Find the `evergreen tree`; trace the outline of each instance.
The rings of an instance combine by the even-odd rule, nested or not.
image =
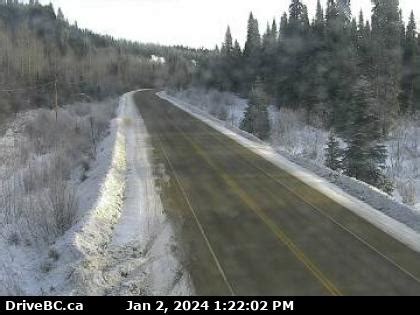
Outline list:
[[[373,60],[374,68],[372,80],[379,105],[378,111],[381,121],[383,134],[386,135],[392,126],[394,120],[398,114],[399,110],[399,99],[401,82],[402,62],[402,52],[400,40],[400,30],[401,20],[398,0],[388,0],[384,1],[378,0],[373,0],[372,30]]]
[[[322,8],[320,0],[317,0],[317,5],[315,17],[313,25],[313,28],[315,33],[318,37],[319,38],[323,38],[325,29],[325,21],[323,8]]]
[[[61,8],[58,8],[57,15],[57,19],[60,21],[64,21],[65,19],[63,12]]]
[[[351,19],[351,9],[350,0],[337,0],[337,8],[339,13],[342,17],[348,21],[352,20]]]
[[[304,35],[305,35],[309,34],[310,28],[310,24],[309,19],[308,10],[306,5],[303,6],[302,17],[302,31]]]
[[[272,26],[267,25],[267,29],[263,37],[262,49],[261,54],[261,76],[264,83],[265,89],[269,95],[274,95],[276,87],[277,65],[278,42],[277,39],[278,38],[277,25],[275,21],[273,21]]]
[[[235,40],[232,53],[232,56],[236,58],[240,58],[242,55],[242,53],[240,45],[238,41],[236,40]]]
[[[222,46],[222,50],[221,51],[223,55],[231,57],[230,56],[232,55],[233,45],[233,41],[230,28],[228,25],[225,36],[225,40]]]
[[[414,64],[414,69],[416,69],[415,75],[413,77],[413,84],[412,82],[413,89],[412,94],[413,92],[413,110],[417,111],[420,110],[420,36],[417,36],[416,54]]]
[[[264,140],[268,138],[270,133],[270,126],[267,102],[267,96],[264,91],[262,81],[257,78],[256,82],[253,84],[244,118],[240,126],[241,129],[252,134],[261,139]]]
[[[339,15],[339,12],[335,0],[328,0],[327,2],[326,19],[327,23],[330,27],[331,28],[333,24],[335,24]]]
[[[244,49],[244,84],[243,88],[245,93],[250,90],[252,84],[255,80],[258,75],[260,65],[261,51],[261,38],[259,30],[259,25],[257,20],[253,16],[252,11],[249,17],[247,31],[247,38]]]
[[[270,25],[267,22],[267,25],[265,33],[263,34],[262,41],[262,46],[263,54],[264,56],[264,51],[266,50],[270,43],[272,34]]]
[[[415,109],[415,105],[420,99],[416,99],[415,90],[415,83],[419,74],[420,76],[419,70],[416,66],[418,53],[418,47],[415,17],[412,10],[405,34],[405,38],[403,46],[403,69],[402,86],[401,101],[402,111],[406,112],[407,110],[414,111]]]
[[[399,18],[400,36],[400,44],[402,49],[403,49],[405,45],[406,35],[406,27],[403,18],[403,14],[401,8],[399,11]]]
[[[289,7],[289,20],[290,24],[300,24],[301,18],[303,14],[304,8],[304,7],[303,3],[299,0],[292,0],[292,1]]]
[[[357,28],[357,38],[355,44],[357,48],[358,62],[358,68],[361,74],[367,76],[371,75],[373,70],[372,65],[373,63],[372,58],[373,56],[371,38],[371,31],[369,21],[365,21],[363,11],[360,11],[359,16]]]
[[[261,45],[261,37],[260,35],[258,22],[253,16],[252,12],[251,12],[249,17],[247,31],[247,39],[245,45],[244,52],[244,56],[250,58],[258,57],[259,52]]]
[[[232,85],[232,90],[235,92],[239,92],[241,91],[241,87],[243,83],[243,73],[242,69],[243,65],[242,52],[239,42],[235,40],[232,52],[232,64],[230,68],[231,73]]]
[[[343,134],[348,146],[344,153],[344,159],[343,161],[346,175],[351,176],[384,190],[390,194],[392,188],[388,181],[383,174],[387,154],[386,149],[382,142],[383,138],[380,118],[375,111],[377,104],[373,87],[365,77],[361,77],[355,85],[353,89],[353,97],[350,105],[352,114],[349,118],[346,130]]]
[[[275,19],[273,19],[271,30],[271,40],[274,42],[276,42],[278,38],[278,29],[277,24]]]
[[[292,0],[289,9],[288,31],[290,36],[301,36],[304,30],[305,24],[309,22],[307,14],[308,14],[307,9],[300,0]]]
[[[280,21],[279,36],[279,40],[284,40],[287,35],[288,27],[288,17],[286,12],[284,12],[282,16]]]
[[[343,152],[340,148],[339,142],[338,141],[334,132],[330,132],[329,138],[328,139],[327,146],[325,151],[326,155],[325,165],[329,168],[336,171],[342,169],[343,165],[342,161],[343,159]]]
[[[304,95],[308,88],[308,86],[303,78],[305,69],[309,60],[308,50],[306,49],[307,39],[309,38],[307,12],[301,1],[297,0],[292,0],[289,9],[289,19],[282,19],[282,24],[288,23],[281,26],[286,28],[282,33],[281,40],[279,45],[278,62],[278,70],[279,76],[277,84],[277,98],[280,106],[287,106],[292,108],[296,108],[303,103]]]
[[[363,34],[365,26],[365,21],[364,17],[363,10],[360,10],[359,14],[358,23],[358,31],[359,31],[361,36],[363,36]]]
[[[233,73],[233,41],[231,33],[230,27],[228,26],[226,31],[224,44],[223,42],[222,46],[221,51],[220,69],[219,68],[220,88],[223,90],[232,90],[234,85],[233,80],[234,82]]]
[[[310,113],[314,108],[319,110],[323,108],[325,109],[325,105],[327,102],[327,96],[326,79],[328,68],[329,58],[326,51],[326,24],[324,11],[319,0],[317,2],[317,7],[315,17],[310,30],[310,36],[306,38],[306,48],[309,62],[304,69],[304,79],[307,83],[308,86],[305,92],[303,104],[308,111],[308,117],[309,119]]]
[[[352,37],[352,31],[354,24],[347,20],[347,18],[340,13],[337,4],[334,0],[329,0],[327,9],[326,36],[326,44],[327,60],[325,64],[328,69],[326,72],[326,81],[325,85],[327,90],[328,110],[330,114],[330,122],[332,127],[339,131],[347,120],[347,116],[348,104],[352,97],[351,89],[354,84],[357,73],[357,49]]]

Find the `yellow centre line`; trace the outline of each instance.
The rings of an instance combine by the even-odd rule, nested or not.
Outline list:
[[[179,128],[175,126],[176,128],[193,147],[196,152],[214,169],[216,173],[222,177],[228,185],[253,212],[263,221],[276,236],[293,254],[322,284],[327,289],[329,293],[335,296],[339,296],[343,295],[340,291],[322,272],[305,254],[265,213],[257,204],[253,199],[249,197],[245,191],[229,176],[225,174],[225,172],[211,161],[203,150],[186,134]]]
[[[359,241],[395,267],[414,280],[418,283],[420,283],[420,279],[412,273],[396,262],[380,251],[361,237],[339,222],[331,216],[310,201],[305,197],[298,194],[292,189],[287,185],[274,176],[252,162],[242,157],[243,160],[250,165],[260,171],[273,180],[279,184],[287,190],[293,195],[297,198],[301,200],[317,212],[351,235]],[[222,140],[213,133],[208,133],[211,137],[220,143],[223,144]],[[293,175],[289,174],[293,177]]]
[[[250,208],[254,211],[257,215],[270,229],[289,249],[311,272],[327,289],[332,295],[342,295],[338,288],[334,285],[304,253],[270,218],[266,215],[254,201],[253,199],[248,196],[232,178],[226,175],[222,175],[223,178],[228,184],[239,196],[247,205]]]

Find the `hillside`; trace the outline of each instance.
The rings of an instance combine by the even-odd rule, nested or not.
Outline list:
[[[167,83],[179,87],[186,85],[190,79],[193,66],[192,60],[196,60],[204,52],[181,47],[165,47],[160,45],[135,43],[96,34],[88,30],[79,28],[77,24],[71,25],[65,18],[60,8],[56,13],[52,5],[44,6],[32,1],[28,4],[1,1],[0,9],[0,116],[28,108],[43,106],[53,107],[55,103],[55,80],[57,84],[57,95],[59,104],[87,98],[101,99],[107,96],[119,94],[124,91],[142,87],[160,87]],[[163,57],[164,63],[151,59],[152,55]]]

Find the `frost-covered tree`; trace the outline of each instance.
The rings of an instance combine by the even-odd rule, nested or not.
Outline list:
[[[257,137],[264,140],[268,138],[270,133],[270,125],[269,118],[267,101],[267,97],[264,91],[262,82],[258,79],[253,85],[244,118],[240,126],[241,129],[250,133],[251,133]]]
[[[341,15],[348,21],[350,21],[352,16],[351,11],[351,7],[350,0],[337,0],[337,7],[340,15]]]
[[[343,162],[343,151],[340,147],[339,141],[338,141],[334,132],[330,132],[330,133],[325,151],[325,165],[329,168],[333,170],[341,170],[343,165],[342,160]]]

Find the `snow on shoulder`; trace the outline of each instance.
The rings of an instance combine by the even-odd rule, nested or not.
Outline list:
[[[95,202],[83,227],[76,237],[76,245],[83,254],[82,263],[73,276],[75,290],[73,294],[104,295],[189,295],[193,292],[189,277],[173,252],[173,248],[177,246],[171,225],[164,213],[163,208],[155,183],[152,165],[149,157],[151,148],[147,131],[133,99],[134,91],[121,96],[118,115],[112,128],[114,140],[111,166],[101,186],[100,194]]]
[[[324,194],[374,225],[416,251],[420,252],[420,234],[407,226],[375,209],[369,205],[350,195],[338,187],[308,170],[301,167],[292,162],[281,155],[271,146],[253,136],[214,117],[192,105],[170,96],[165,92],[160,92],[156,95],[183,110],[215,129],[274,164],[280,168],[288,172],[310,186]]]

